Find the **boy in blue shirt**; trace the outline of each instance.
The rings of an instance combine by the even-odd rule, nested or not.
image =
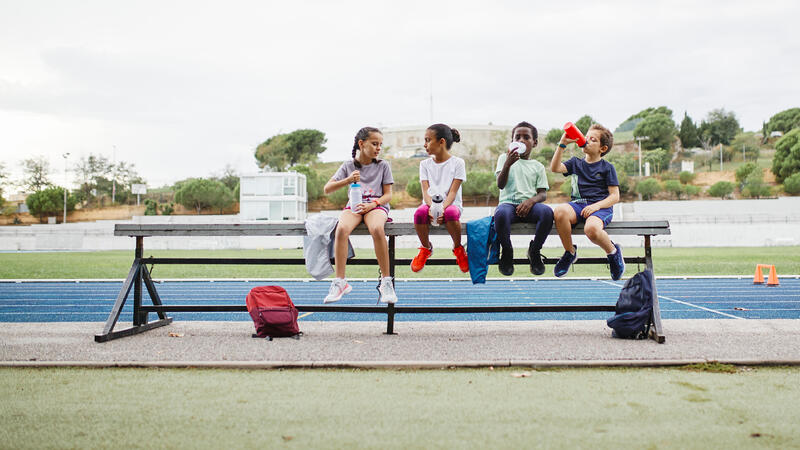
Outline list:
[[[613,135],[609,130],[598,124],[594,124],[589,129],[586,135],[587,142],[582,150],[586,156],[582,159],[574,157],[564,162],[560,161],[566,145],[576,141],[563,135],[550,163],[550,170],[567,176],[572,175],[572,202],[554,207],[554,221],[565,251],[554,268],[554,276],[563,277],[577,258],[577,246],[573,245],[571,233],[572,227],[580,221],[585,221],[584,233],[591,241],[606,251],[612,279],[619,280],[624,272],[625,266],[620,246],[612,242],[604,229],[612,221],[613,205],[619,202],[619,184],[614,166],[601,158],[608,153],[613,145]]]

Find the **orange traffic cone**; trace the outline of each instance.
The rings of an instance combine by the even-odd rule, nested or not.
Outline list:
[[[764,284],[764,278],[762,270],[762,269],[767,266],[762,264],[757,264],[753,281],[753,284]]]
[[[768,277],[767,286],[778,286],[779,284],[775,267],[776,266],[772,265],[770,267],[770,271]]]

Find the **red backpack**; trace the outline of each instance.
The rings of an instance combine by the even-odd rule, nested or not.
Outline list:
[[[272,339],[274,337],[292,337],[301,335],[297,322],[298,311],[293,304],[287,292],[281,286],[260,286],[252,289],[246,297],[246,306],[256,328],[256,333],[252,336]]]

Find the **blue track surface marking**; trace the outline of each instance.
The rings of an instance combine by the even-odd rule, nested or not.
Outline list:
[[[658,279],[657,285],[663,319],[800,319],[800,278],[780,279],[780,286],[753,285],[749,279],[716,278]],[[485,284],[473,285],[467,280],[441,281],[414,280],[396,282],[396,289],[401,305],[491,305],[614,304],[623,283],[604,280],[525,280],[490,280]],[[105,321],[119,292],[122,282],[54,282],[26,281],[22,282],[0,282],[0,322]],[[272,281],[268,282],[238,281],[166,281],[156,285],[163,302],[170,305],[215,304],[242,305],[249,290],[258,285],[275,284],[283,286],[296,304],[321,304],[329,286],[328,281]],[[576,313],[397,314],[396,321],[488,320],[543,320],[606,319],[612,314],[607,312],[580,312]],[[354,290],[341,300],[340,304],[377,304],[377,281],[351,281]],[[326,313],[303,314],[302,321],[385,321],[385,314]],[[173,313],[174,320],[250,320],[248,313]],[[132,291],[119,320],[130,321],[132,316]],[[143,304],[152,304],[144,289]]]

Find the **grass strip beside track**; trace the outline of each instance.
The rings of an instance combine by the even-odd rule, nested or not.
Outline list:
[[[657,276],[741,275],[752,277],[756,264],[775,264],[778,274],[800,274],[800,246],[788,247],[675,248],[653,248],[653,257]],[[133,251],[100,251],[96,252],[56,252],[0,253],[0,279],[122,279],[127,275],[132,261]],[[309,278],[304,266],[240,266],[163,265],[154,267],[154,278]],[[274,250],[162,250],[146,251],[145,256],[165,257],[264,258],[302,258],[302,250],[298,249]],[[469,278],[457,269],[453,259],[453,266],[429,266],[415,274],[408,266],[397,267],[397,276],[401,278]],[[600,265],[575,265],[567,277],[609,277],[608,268]],[[349,278],[377,278],[378,270],[376,266],[349,266],[346,273]],[[579,257],[603,257],[603,251],[595,246],[579,250]],[[397,249],[397,258],[412,258],[416,253],[416,249]],[[532,276],[526,265],[516,265],[515,277]],[[625,256],[644,256],[643,248],[629,248],[624,250]],[[561,255],[560,249],[548,248],[543,250],[543,254],[553,259]],[[358,257],[375,257],[372,249],[356,249]],[[488,277],[501,277],[496,266],[490,266]],[[515,249],[515,255],[522,259],[528,249]],[[453,257],[449,251],[441,250],[435,256]],[[545,276],[552,276],[552,265],[548,265]],[[634,266],[627,269],[627,274],[633,274],[638,269]]]
[[[178,369],[0,369],[0,441],[10,448],[129,448],[272,448],[287,445],[309,448],[578,448],[585,447],[618,448],[624,441],[637,448],[738,448],[756,446],[783,448],[800,446],[800,382],[800,368],[734,368],[706,371],[699,367],[693,369],[593,369],[343,370],[301,370],[245,371]]]

